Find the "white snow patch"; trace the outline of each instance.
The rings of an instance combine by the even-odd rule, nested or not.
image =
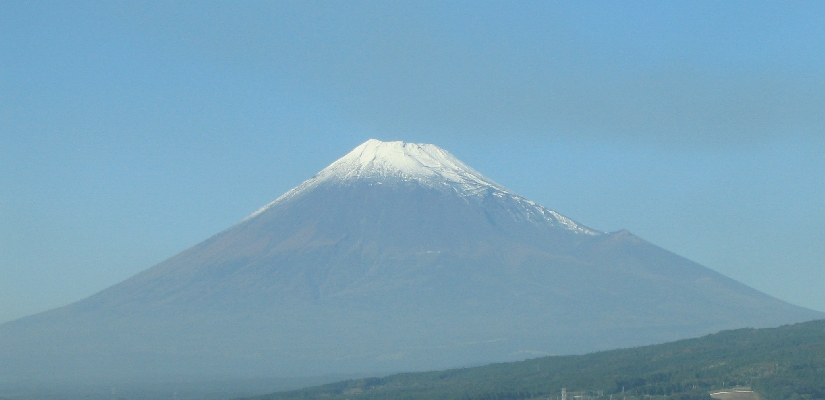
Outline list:
[[[308,190],[323,184],[346,185],[356,181],[368,181],[374,184],[380,184],[391,181],[414,181],[424,186],[443,191],[450,191],[467,198],[482,198],[491,195],[508,204],[508,210],[514,218],[525,219],[537,222],[546,222],[582,234],[597,235],[602,233],[577,224],[566,217],[511,192],[465,164],[448,152],[432,144],[405,143],[401,141],[385,142],[374,139],[370,139],[330,165],[311,178],[250,215],[247,219],[253,218],[275,205],[293,198]]]

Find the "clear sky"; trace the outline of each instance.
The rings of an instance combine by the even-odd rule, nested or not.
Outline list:
[[[71,303],[127,278],[234,224],[369,138],[435,143],[507,188],[589,226],[606,232],[625,228],[647,240],[790,303],[825,310],[825,2],[686,1],[614,2],[224,2],[4,2],[0,2],[0,322]]]

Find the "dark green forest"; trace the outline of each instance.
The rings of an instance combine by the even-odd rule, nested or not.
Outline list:
[[[288,392],[275,393],[253,398],[260,400],[303,399],[464,399],[492,400],[545,398],[560,400],[562,387],[567,389],[567,400],[649,400],[662,399],[689,400],[710,399],[709,392],[736,386],[748,386],[765,400],[825,399],[825,320],[821,320],[769,329],[742,329],[722,332],[698,338],[657,345],[571,356],[552,356],[516,362],[432,372],[395,374],[387,377],[350,380]]]

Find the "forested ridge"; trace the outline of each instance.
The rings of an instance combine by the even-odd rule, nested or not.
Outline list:
[[[740,329],[664,344],[571,356],[552,356],[515,362],[431,372],[397,374],[385,377],[350,380],[288,392],[275,393],[254,398],[261,400],[300,399],[514,399],[548,398],[558,400],[562,389],[566,387],[568,400],[604,399],[625,400],[673,399],[686,400],[708,399],[711,391],[738,386],[748,386],[765,400],[825,399],[825,320],[821,320],[769,329]]]

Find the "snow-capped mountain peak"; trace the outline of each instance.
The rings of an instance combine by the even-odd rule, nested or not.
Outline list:
[[[491,197],[497,198],[515,219],[549,224],[578,233],[597,235],[602,233],[581,225],[566,217],[515,194],[465,164],[444,149],[431,144],[410,143],[399,141],[385,142],[374,139],[370,139],[330,165],[311,178],[250,215],[247,219],[253,218],[278,204],[294,199],[320,185],[346,186],[357,182],[373,184],[379,184],[403,182],[414,182],[422,186],[447,193],[455,194],[475,202],[482,202]]]
[[[400,141],[384,142],[371,138],[320,172],[316,177],[320,182],[333,180],[344,182],[360,179],[366,179],[378,182],[395,179],[414,180],[429,186],[441,186],[445,183],[453,185],[461,191],[475,192],[480,189],[491,188],[495,190],[506,191],[503,187],[490,180],[462,162],[445,150],[431,144],[404,143]]]

